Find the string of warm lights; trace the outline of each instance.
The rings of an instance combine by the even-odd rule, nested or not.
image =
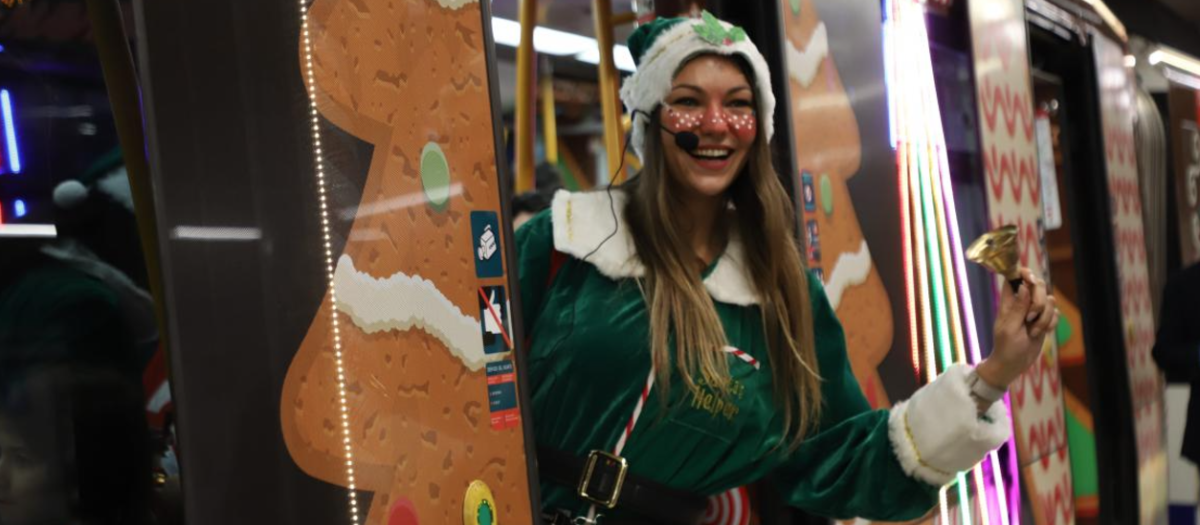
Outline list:
[[[912,364],[917,377],[929,381],[955,363],[979,363],[981,357],[951,181],[944,133],[934,82],[924,4],[916,0],[885,0],[884,49],[889,99],[890,128],[897,161],[901,204],[903,262],[906,292],[909,302],[909,325],[912,336]],[[959,523],[970,525],[976,515],[981,525],[1016,525],[1018,499],[1006,496],[1006,477],[1016,486],[1015,469],[1003,470],[995,451],[967,474],[961,474],[939,493],[941,523],[949,524],[954,514],[949,496],[951,489],[956,492]],[[972,512],[972,487],[977,511]]]
[[[305,74],[307,81],[313,143],[314,165],[316,169],[326,271],[329,284],[331,326],[333,334],[334,354],[337,374],[338,404],[341,419],[351,523],[355,525],[359,524],[359,512],[357,499],[348,405],[342,341],[340,335],[331,238],[327,200],[327,187],[324,167],[316,92],[316,85],[312,53],[312,45],[306,0],[299,0],[299,6],[305,61]]]

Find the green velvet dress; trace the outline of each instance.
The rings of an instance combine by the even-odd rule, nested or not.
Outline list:
[[[809,282],[824,407],[819,426],[793,454],[780,445],[784,427],[782,414],[774,401],[768,354],[758,304],[733,304],[713,298],[729,344],[758,360],[760,369],[730,354],[729,365],[733,383],[726,396],[702,384],[691,390],[678,378],[671,383],[668,403],[663,403],[656,385],[621,455],[628,460],[631,473],[674,487],[709,496],[752,483],[773,472],[787,503],[820,516],[895,521],[921,517],[937,503],[938,488],[905,473],[889,437],[889,411],[870,409],[849,367],[843,330],[817,278],[809,276]],[[525,331],[531,342],[527,366],[537,443],[583,456],[593,449],[613,450],[642,392],[651,367],[648,311],[635,277],[613,278],[614,267],[569,255],[550,280],[551,254],[568,244],[553,223],[573,213],[556,198],[555,219],[547,209],[516,232],[521,299]],[[542,482],[543,507],[584,513],[588,507],[568,487]],[[723,256],[704,273],[707,286],[720,266],[732,260]],[[606,204],[598,221],[611,232],[612,221]],[[617,249],[631,249],[620,234],[613,241]],[[575,221],[584,226],[577,209]]]

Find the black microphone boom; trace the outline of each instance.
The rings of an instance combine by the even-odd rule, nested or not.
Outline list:
[[[673,133],[675,142],[678,147],[686,152],[690,153],[694,151],[699,147],[700,139],[697,134],[685,131],[683,132]],[[672,133],[667,128],[663,127],[668,133]]]

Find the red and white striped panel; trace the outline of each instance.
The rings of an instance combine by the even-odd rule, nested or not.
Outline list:
[[[749,494],[745,487],[739,487],[718,495],[708,498],[708,507],[702,521],[702,525],[749,525],[751,513]]]

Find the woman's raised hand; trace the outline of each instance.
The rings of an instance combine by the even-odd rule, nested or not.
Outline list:
[[[999,311],[994,327],[994,344],[992,354],[977,366],[976,372],[983,381],[997,388],[1005,388],[1032,366],[1040,356],[1047,334],[1057,326],[1059,315],[1054,297],[1048,294],[1046,283],[1027,268],[1021,268],[1022,283],[1015,294],[1008,286],[1003,287]]]

